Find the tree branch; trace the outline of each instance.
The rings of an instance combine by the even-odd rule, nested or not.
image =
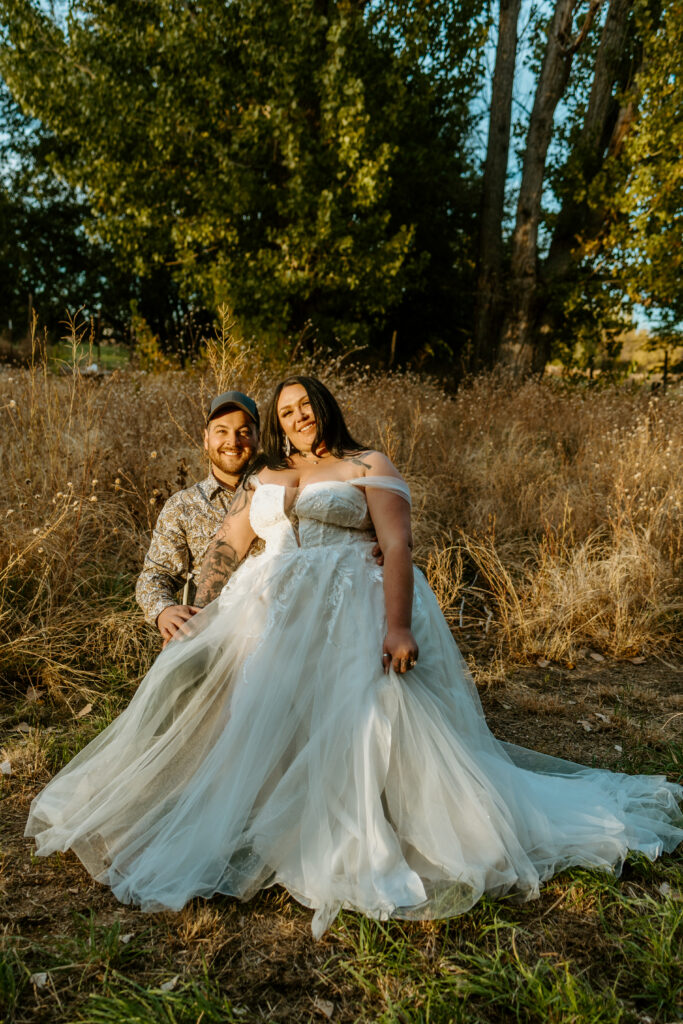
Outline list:
[[[595,18],[601,7],[603,6],[604,0],[591,0],[590,6],[583,23],[579,31],[569,45],[564,49],[564,53],[568,56],[573,56],[581,46],[588,34]]]

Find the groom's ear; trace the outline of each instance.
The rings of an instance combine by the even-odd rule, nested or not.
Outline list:
[[[203,446],[205,451],[208,450],[208,429],[204,427],[203,436]]]

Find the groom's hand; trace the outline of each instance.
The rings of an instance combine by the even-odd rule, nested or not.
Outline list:
[[[164,641],[164,645],[170,641],[181,627],[201,609],[197,607],[188,605],[172,605],[166,607],[157,618],[157,627],[161,634]]]

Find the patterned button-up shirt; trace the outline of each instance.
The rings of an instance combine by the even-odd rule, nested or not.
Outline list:
[[[158,616],[164,608],[179,603],[179,594],[189,576],[198,574],[207,548],[222,522],[234,497],[234,492],[221,484],[211,473],[206,479],[174,494],[167,500],[159,514],[141,574],[136,585],[136,599],[150,624],[155,625]],[[189,604],[194,598],[194,587],[190,587]]]

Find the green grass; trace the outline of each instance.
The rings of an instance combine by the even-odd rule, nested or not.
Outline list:
[[[74,727],[59,729],[47,738],[45,748],[46,765],[52,773],[56,773],[67,764],[89,743],[113,721],[122,709],[123,703],[122,699],[111,698],[99,702],[97,711],[86,719],[82,720]]]
[[[683,876],[678,863],[667,868],[676,875],[678,890],[657,898],[638,887],[611,876],[578,870],[562,875],[563,905],[541,930],[533,904],[517,907],[485,900],[466,916],[434,926],[429,942],[423,942],[418,926],[372,922],[346,914],[338,928],[346,949],[335,967],[360,987],[372,1012],[367,1018],[386,1024],[480,1024],[513,1021],[525,1024],[607,1024],[650,1020],[658,1022],[683,1020]],[[585,958],[568,956],[560,940],[564,916],[591,919],[596,927],[586,928]],[[663,867],[636,857],[628,872],[638,878],[646,862],[652,877]]]
[[[15,1011],[23,990],[27,984],[30,973],[26,968],[21,957],[14,948],[10,947],[6,949],[0,949],[0,1020],[10,1022],[14,1020]]]
[[[608,922],[605,929],[623,956],[623,965],[619,979],[619,987],[622,992],[628,992],[633,1002],[656,1019],[674,1020],[683,1018],[683,893],[679,891],[674,898],[666,896],[656,900],[648,894],[635,898],[626,898],[620,893],[615,909],[617,922],[611,929]]]
[[[325,1020],[313,995],[321,990],[335,1021],[384,1024],[639,1024],[672,1024],[683,1019],[683,875],[680,859],[651,865],[642,858],[632,859],[623,879],[577,869],[557,878],[541,903],[482,900],[468,915],[442,922],[377,922],[349,912],[343,913],[320,945],[306,937],[297,956],[315,963],[295,1013],[277,1003],[283,985],[267,966],[278,950],[277,929],[256,945],[247,940],[248,956],[258,952],[253,970],[261,981],[242,989],[246,961],[236,956],[234,940],[247,915],[276,911],[299,926],[308,924],[286,896],[269,893],[235,912],[230,901],[195,904],[196,921],[207,906],[218,913],[212,926],[232,936],[226,956],[224,942],[211,947],[207,934],[199,934],[196,957],[180,960],[171,939],[177,918],[138,915],[135,935],[125,933],[130,924],[99,920],[97,914],[72,914],[69,932],[35,941],[14,936],[0,954],[0,1019],[6,1024],[48,1020],[89,1024],[209,1024],[213,1022],[266,1021],[270,1024]],[[30,977],[39,971],[48,976],[37,992]],[[671,881],[665,895],[657,890],[664,875]],[[285,951],[279,969],[284,976],[291,958]]]
[[[88,916],[77,913],[72,914],[73,932],[57,943],[55,950],[62,961],[79,964],[85,968],[96,967],[103,971],[122,970],[146,954],[144,942],[149,932],[146,928],[140,933],[131,937],[126,935],[120,921],[109,924],[98,924],[95,915],[91,912]]]
[[[624,1020],[625,1009],[610,985],[592,985],[582,972],[566,961],[526,956],[519,944],[528,934],[513,921],[505,920],[504,911],[492,907],[489,922],[480,928],[475,939],[463,939],[456,921],[441,927],[435,944],[423,951],[415,947],[399,925],[364,922],[347,932],[351,956],[339,965],[363,990],[367,999],[378,1006],[376,1014],[369,1018],[385,1024],[471,1024],[498,1021],[537,1022],[603,1024]]]
[[[93,995],[75,1020],[86,1024],[161,1024],[196,1024],[200,1021],[204,1024],[228,1024],[248,1019],[239,1010],[235,1011],[231,1002],[220,990],[219,986],[206,975],[201,981],[192,981],[171,991],[166,991],[161,988],[147,988],[128,982],[124,979],[116,979],[117,990],[107,995]]]
[[[629,773],[652,774],[658,774],[667,775],[671,781],[683,782],[683,743],[672,742],[664,745],[658,750],[654,750],[644,744],[637,745],[620,759],[617,770]]]

